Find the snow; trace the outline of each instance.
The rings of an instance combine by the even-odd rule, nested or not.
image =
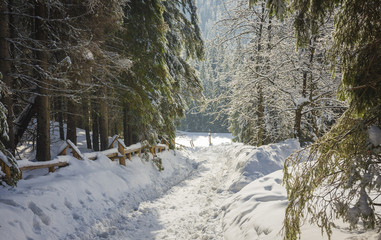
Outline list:
[[[286,190],[282,185],[283,177],[283,173],[281,169],[256,180],[244,187],[241,191],[229,198],[223,208],[225,211],[225,215],[223,224],[225,232],[225,240],[256,239],[267,240],[282,239],[281,235],[282,225],[284,219],[285,209],[288,203]],[[379,239],[377,231],[350,231],[348,225],[338,221],[337,224],[338,228],[333,228],[333,234],[331,239],[351,239],[356,240],[369,239]],[[328,239],[327,235],[322,235],[318,227],[305,223],[301,229],[302,234],[301,237],[302,240],[313,240]],[[358,209],[353,211],[360,211]]]
[[[191,145],[190,141],[192,140],[196,148],[197,147],[205,147],[209,146],[209,139],[208,132],[202,132],[204,133],[196,132],[192,133],[180,131],[178,131],[176,139],[176,143],[180,144],[184,146],[191,147]],[[231,143],[233,137],[231,133],[211,133],[211,139],[212,145],[218,145],[224,143]]]
[[[130,151],[131,149],[131,151],[136,150],[140,148],[142,148],[142,144],[140,143],[136,143],[138,144],[129,145],[131,146],[126,147],[126,151]]]
[[[300,97],[301,98],[297,98],[295,101],[295,105],[296,107],[301,106],[305,104],[310,101],[308,98]]]
[[[58,157],[52,160],[48,161],[39,161],[41,162],[36,161],[32,161],[26,160],[27,159],[17,161],[18,165],[19,168],[31,166],[40,166],[48,164],[63,163],[69,163],[71,158],[67,156],[58,156]]]
[[[122,212],[130,212],[138,208],[140,202],[151,200],[162,194],[172,186],[188,176],[193,169],[192,162],[181,154],[167,151],[159,154],[162,159],[165,170],[160,173],[151,162],[145,162],[137,157],[133,157],[132,161],[128,161],[126,167],[120,165],[103,156],[95,161],[84,160],[80,161],[70,156],[70,166],[58,169],[55,173],[40,174],[36,171],[19,181],[17,188],[9,189],[4,188],[0,189],[0,215],[5,217],[0,217],[0,234],[2,239],[93,239],[110,234],[104,231],[106,224],[114,218],[117,220]]]
[[[120,139],[119,139],[117,140],[119,144],[121,144],[123,148],[127,148],[127,146],[123,143],[125,142]]]
[[[381,129],[377,126],[371,126],[368,130],[368,134],[370,143],[375,147],[380,146],[381,146]]]
[[[46,169],[33,170],[23,173],[24,179],[19,181],[18,186],[12,189],[0,188],[0,239],[125,239],[129,240],[146,239],[211,239],[215,240],[230,239],[282,239],[280,233],[287,203],[286,191],[282,185],[283,174],[281,169],[285,158],[299,147],[298,141],[291,139],[280,143],[257,147],[234,143],[230,134],[212,134],[212,146],[209,146],[208,133],[193,133],[179,132],[175,142],[188,147],[180,151],[165,151],[157,154],[162,160],[164,170],[159,172],[151,159],[146,161],[135,155],[123,166],[111,161],[103,153],[97,152],[97,160],[78,160],[69,155],[58,157],[70,163],[67,167],[57,169],[55,173],[48,173]],[[338,223],[339,228],[334,230],[332,239],[378,239],[378,234],[374,231],[349,231],[348,226]],[[321,236],[320,229],[314,225],[306,224],[302,228],[302,239],[315,240],[328,238]],[[79,137],[77,146],[85,146],[84,137]],[[189,147],[191,139],[195,144],[194,148]],[[83,153],[87,156],[95,153]],[[87,151],[81,147],[82,152]]]
[[[118,135],[114,135],[109,141],[109,146],[110,146],[112,142],[113,144],[116,140],[116,138],[117,140],[119,136]],[[113,147],[114,147],[114,146],[113,145]]]

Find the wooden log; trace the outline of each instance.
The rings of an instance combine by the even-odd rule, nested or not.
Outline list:
[[[62,167],[70,165],[66,162],[58,162],[56,163],[51,163],[40,165],[31,165],[18,168],[20,169],[20,171],[30,170],[46,168],[57,167]]]
[[[82,160],[81,156],[73,149],[75,148],[72,148],[72,150],[73,156],[79,160]]]
[[[29,170],[33,170],[37,169],[48,168],[49,172],[55,172],[55,167],[64,167],[70,165],[66,162],[60,162],[56,163],[47,164],[39,165],[32,165],[21,167],[18,169],[20,170],[19,179],[22,179],[22,171]]]
[[[78,148],[76,148],[76,147],[68,138],[67,141],[66,141],[68,145],[72,150],[72,152],[73,156],[79,160],[84,160],[80,153]]]
[[[128,152],[127,155],[128,158],[131,162],[131,152]]]

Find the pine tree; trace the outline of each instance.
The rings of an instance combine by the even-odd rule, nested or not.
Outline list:
[[[331,50],[331,64],[340,66],[342,73],[341,86],[339,92],[340,97],[348,101],[350,106],[346,112],[327,134],[312,145],[288,160],[285,166],[292,165],[285,169],[285,180],[288,196],[290,201],[286,210],[285,227],[285,239],[297,239],[300,234],[300,227],[306,214],[330,236],[335,219],[340,218],[349,223],[352,228],[357,228],[360,219],[365,229],[380,228],[380,216],[374,208],[379,205],[376,198],[372,198],[372,194],[379,194],[379,182],[381,170],[379,166],[380,159],[379,148],[371,138],[373,128],[380,128],[381,101],[380,66],[381,53],[379,45],[381,37],[381,29],[378,24],[381,20],[381,16],[378,11],[380,2],[376,0],[366,2],[357,0],[349,1],[320,1],[293,0],[291,4],[291,10],[296,12],[295,25],[298,47],[305,47],[309,42],[310,37],[319,33],[321,25],[329,14],[335,14],[335,28],[333,32],[333,46]],[[307,158],[307,162],[300,164],[301,160]]]

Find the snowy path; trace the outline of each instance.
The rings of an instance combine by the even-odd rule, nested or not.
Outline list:
[[[162,197],[151,202],[143,202],[136,211],[130,212],[119,225],[112,227],[118,229],[113,234],[104,236],[110,239],[218,239],[223,239],[221,208],[223,201],[232,194],[224,190],[224,180],[228,174],[228,169],[226,163],[227,159],[221,151],[221,148],[210,147],[208,148],[200,148],[192,154],[198,164],[198,166],[188,179],[184,181],[172,188]]]

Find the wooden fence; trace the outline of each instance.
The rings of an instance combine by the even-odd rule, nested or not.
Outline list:
[[[58,158],[50,161],[38,162],[33,162],[25,160],[17,161],[20,172],[20,180],[22,177],[22,171],[28,170],[48,168],[49,172],[54,172],[56,168],[68,166],[69,165],[68,161],[59,156],[68,155],[68,150],[70,149],[73,156],[79,160],[83,160],[87,159],[92,160],[96,160],[99,154],[105,155],[113,161],[117,159],[119,160],[119,164],[126,166],[126,156],[131,162],[131,157],[136,154],[140,157],[142,152],[144,152],[148,147],[150,152],[154,157],[159,152],[161,152],[167,149],[169,152],[169,143],[165,141],[161,141],[163,142],[154,146],[144,146],[140,143],[132,145],[127,147],[119,137],[117,134],[111,140],[108,150],[103,151],[86,153],[82,154],[78,148],[70,140],[66,140],[65,144],[63,144],[59,150]],[[0,163],[1,171],[6,175],[5,180],[10,182],[11,176],[11,167],[9,163],[0,158]],[[116,147],[114,146],[116,142]]]

